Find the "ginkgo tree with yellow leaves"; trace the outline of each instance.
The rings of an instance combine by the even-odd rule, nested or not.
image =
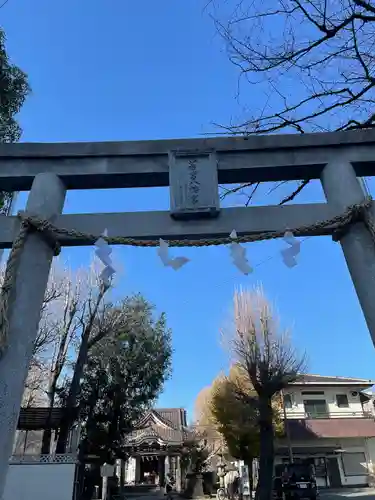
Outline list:
[[[259,434],[259,479],[257,487],[257,500],[271,500],[272,496],[274,459],[275,451],[275,407],[279,405],[281,391],[297,379],[299,374],[305,370],[305,356],[300,356],[292,344],[290,336],[288,331],[283,331],[280,327],[269,302],[266,298],[261,287],[250,290],[241,290],[236,292],[234,296],[234,326],[230,343],[231,353],[235,362],[241,369],[245,375],[245,379],[253,388],[256,394]],[[254,398],[250,397],[247,390],[237,385],[235,391],[237,397],[246,406],[254,406]]]
[[[255,392],[247,380],[245,375],[239,366],[235,365],[231,369],[228,377],[221,376],[216,378],[212,386],[212,392],[210,404],[210,409],[217,427],[218,432],[222,435],[225,441],[229,455],[244,462],[249,468],[251,472],[254,458],[259,456],[259,443],[258,410]],[[248,404],[244,404],[244,401],[238,397],[238,391],[239,387],[248,397]],[[252,476],[250,473],[250,490],[253,491]]]
[[[207,440],[211,448],[236,459],[241,460],[252,470],[253,460],[259,456],[260,443],[259,416],[257,395],[241,365],[235,364],[231,367],[228,377],[222,374],[215,378],[211,386],[204,388],[197,397],[196,408],[197,425]],[[274,425],[276,435],[282,436],[284,432],[282,420],[280,418],[280,398],[276,396],[273,401],[274,413]],[[250,489],[253,490],[252,477],[250,473]],[[245,393],[247,395],[246,402],[243,397]]]
[[[210,389],[206,388],[199,396],[200,414],[204,416],[205,426],[213,436],[215,432],[224,439],[228,453],[235,458],[241,459],[250,467],[254,457],[259,457],[259,478],[256,497],[260,500],[270,500],[272,493],[272,482],[274,459],[274,443],[276,435],[284,435],[282,415],[281,391],[294,381],[305,368],[305,356],[300,356],[293,347],[287,332],[280,331],[270,305],[264,295],[262,288],[237,291],[234,296],[234,308],[233,327],[228,334],[228,343],[231,356],[231,368],[228,376],[220,375],[214,381]]]

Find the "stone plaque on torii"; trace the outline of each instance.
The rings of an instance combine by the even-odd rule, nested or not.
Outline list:
[[[235,228],[239,242],[256,241],[281,237],[288,228],[295,236],[332,235],[340,242],[372,339],[375,345],[375,231],[374,227],[375,205],[365,194],[357,177],[375,175],[375,130],[315,134],[263,136],[105,143],[41,144],[0,144],[0,190],[30,191],[25,212],[9,217],[0,217],[0,248],[12,248],[0,305],[0,499],[2,496],[26,377],[38,328],[40,313],[53,256],[58,246],[92,245],[104,230],[108,230],[110,244],[128,244],[138,246],[159,246],[159,238],[165,239],[172,246],[201,246],[231,243],[230,233]],[[170,186],[171,211],[62,215],[66,190],[85,189],[151,187]],[[320,178],[328,203],[219,209],[218,184],[295,180]]]

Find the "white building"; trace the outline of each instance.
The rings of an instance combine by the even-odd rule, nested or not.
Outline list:
[[[315,464],[319,487],[335,487],[357,485],[366,485],[372,482],[373,472],[375,472],[375,420],[372,393],[368,392],[375,383],[371,380],[313,375],[302,375],[297,382],[290,385],[284,393],[284,404],[286,412],[286,437],[276,442],[277,463],[288,462],[291,448],[294,462],[305,462]]]

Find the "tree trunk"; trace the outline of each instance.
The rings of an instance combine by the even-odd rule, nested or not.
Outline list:
[[[69,390],[69,393],[65,403],[65,410],[60,427],[58,437],[56,448],[56,453],[61,454],[65,453],[69,434],[69,430],[72,423],[72,414],[74,409],[75,409],[80,389],[80,382],[84,371],[84,367],[87,359],[89,335],[84,335],[80,347],[72,379]]]
[[[46,426],[45,430],[43,431],[42,444],[41,454],[50,454],[51,443],[52,433],[51,427],[52,415],[52,411],[54,404],[54,400],[56,389],[56,383],[54,380],[50,383],[47,394],[49,407],[49,411],[47,419]]]
[[[100,303],[109,287],[102,287],[97,298],[86,327],[83,333],[78,355],[74,370],[73,377],[70,385],[69,392],[65,405],[66,410],[61,423],[56,448],[56,453],[65,453],[70,429],[72,422],[73,411],[75,410],[80,389],[81,381],[84,372],[84,368],[87,360],[90,343],[89,343],[93,325],[99,308]]]
[[[124,488],[125,484],[125,460],[121,459],[120,466],[120,491],[122,492]]]
[[[259,478],[256,496],[257,500],[271,500],[272,496],[273,482],[274,450],[273,412],[271,402],[271,398],[267,396],[259,396],[259,416],[260,438]]]

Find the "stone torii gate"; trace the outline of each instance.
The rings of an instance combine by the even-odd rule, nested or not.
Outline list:
[[[296,236],[331,235],[340,228],[339,239],[372,339],[375,345],[375,309],[374,304],[375,280],[374,203],[367,201],[358,177],[375,175],[375,130],[360,131],[317,134],[263,136],[105,143],[39,144],[24,143],[0,145],[0,189],[12,191],[30,191],[25,216],[0,217],[0,248],[13,248],[8,264],[8,274],[14,277],[10,287],[9,280],[3,290],[0,312],[0,499],[3,491],[26,376],[38,327],[43,299],[54,251],[53,236],[64,246],[92,245],[106,227],[110,236],[119,236],[109,243],[145,244],[158,246],[160,237],[174,245],[230,243],[228,236],[234,228],[242,242],[281,236],[289,228]],[[66,191],[72,189],[149,187],[170,185],[171,211],[62,215]],[[328,203],[219,209],[218,185],[243,182],[296,180],[320,178]],[[40,224],[40,220],[50,221],[52,225]],[[206,238],[215,238],[215,241],[199,241]]]

